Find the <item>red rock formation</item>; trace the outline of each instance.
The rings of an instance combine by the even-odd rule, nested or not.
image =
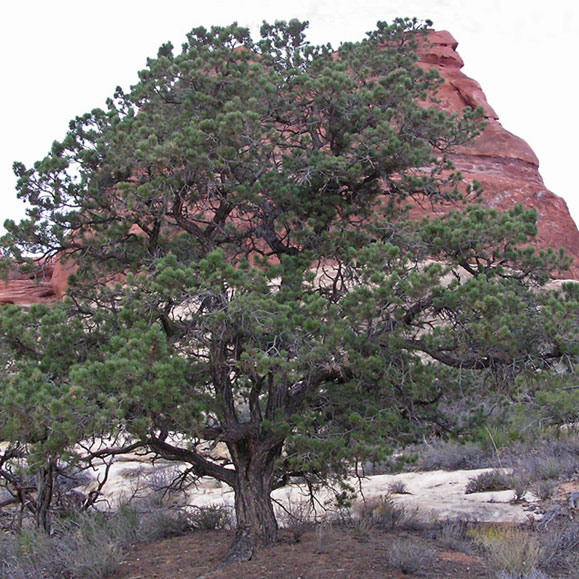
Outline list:
[[[68,277],[76,272],[76,267],[73,261],[69,259],[63,258],[54,263],[53,273],[51,279],[51,285],[56,298],[62,298],[66,292],[68,283]]]
[[[25,306],[29,306],[36,303],[52,303],[58,299],[53,287],[52,282],[54,274],[54,268],[50,265],[44,263],[36,272],[26,275],[15,270],[9,273],[7,281],[0,281],[0,305],[11,304]]]
[[[498,121],[498,116],[489,104],[479,84],[462,73],[463,62],[456,50],[458,44],[450,33],[433,31],[419,49],[419,66],[437,69],[445,81],[436,96],[440,101],[439,107],[450,113],[460,113],[464,107],[482,107],[487,125],[483,133],[475,142],[456,151],[451,157],[456,167],[462,174],[467,183],[475,180],[481,183],[484,191],[481,202],[484,206],[507,209],[519,202],[527,207],[535,207],[539,214],[537,239],[535,245],[540,248],[564,248],[576,260],[570,271],[561,273],[561,277],[579,279],[579,233],[564,200],[546,189],[538,170],[539,161],[526,142],[505,130]],[[20,276],[14,273],[7,283],[0,281],[0,304],[11,303],[25,305],[41,302],[49,303],[60,298],[66,290],[66,281],[74,266],[64,262],[56,264],[50,271],[45,268],[43,276]]]
[[[419,50],[419,64],[425,68],[435,68],[445,80],[437,95],[442,109],[450,113],[458,113],[465,107],[482,107],[487,125],[483,133],[471,144],[458,150],[451,157],[456,167],[462,174],[467,183],[476,180],[482,184],[483,190],[481,205],[504,210],[518,203],[526,207],[535,207],[538,212],[538,233],[535,244],[539,248],[551,247],[557,250],[562,246],[575,260],[569,272],[562,272],[560,277],[579,279],[579,232],[563,199],[546,189],[538,170],[539,164],[537,157],[527,143],[504,129],[498,121],[498,116],[489,104],[479,84],[462,73],[463,62],[456,50],[458,44],[449,32],[431,32],[427,43],[423,43]]]

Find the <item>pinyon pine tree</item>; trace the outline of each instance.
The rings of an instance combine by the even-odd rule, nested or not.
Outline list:
[[[65,451],[76,438],[99,434],[122,434],[133,449],[138,444],[167,459],[187,463],[189,475],[213,477],[234,489],[237,532],[227,560],[248,559],[256,547],[274,543],[277,529],[270,493],[298,474],[313,485],[346,477],[356,461],[382,461],[396,441],[411,441],[428,429],[453,428],[452,421],[437,410],[439,403],[469,388],[487,388],[475,375],[488,373],[505,384],[529,366],[547,368],[554,358],[573,354],[574,288],[547,297],[533,289],[545,281],[550,268],[566,266],[566,256],[527,248],[535,233],[535,212],[517,207],[503,214],[471,206],[438,219],[413,222],[407,218],[406,204],[416,198],[429,202],[459,200],[462,185],[446,154],[477,135],[481,113],[467,109],[461,116],[449,116],[428,105],[441,81],[437,73],[417,67],[415,49],[428,27],[413,20],[397,20],[391,25],[382,22],[360,42],[342,44],[335,54],[329,46],[312,46],[305,41],[304,22],[264,24],[257,42],[240,26],[193,29],[178,54],[166,43],[127,94],[119,88],[106,106],[74,119],[64,140],[54,143],[49,154],[31,168],[16,163],[19,196],[30,204],[29,217],[20,223],[6,222],[5,254],[24,262],[29,255],[58,258],[75,264],[66,301],[57,307],[62,338],[69,327],[75,338],[62,364],[38,352],[40,336],[23,344],[3,326],[5,376],[1,380],[3,397],[39,381],[43,396],[54,399],[54,417],[66,416],[51,456]],[[27,313],[9,310],[14,323],[40,333],[53,310],[42,308]],[[229,461],[213,459],[209,449],[220,442],[228,449]],[[10,418],[1,420],[3,438],[20,437]],[[39,445],[43,436],[23,442]],[[44,431],[44,445],[54,431]]]

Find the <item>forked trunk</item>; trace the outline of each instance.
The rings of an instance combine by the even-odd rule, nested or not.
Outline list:
[[[278,528],[271,497],[274,464],[281,451],[281,445],[271,448],[250,444],[242,444],[238,443],[230,449],[236,469],[235,495],[236,533],[235,538],[222,565],[249,560],[257,548],[271,545],[276,542]]]

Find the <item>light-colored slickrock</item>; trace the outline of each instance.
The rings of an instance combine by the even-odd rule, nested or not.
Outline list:
[[[438,520],[457,519],[482,522],[525,523],[536,516],[525,507],[538,501],[531,493],[527,493],[522,503],[513,504],[514,491],[510,490],[492,492],[465,494],[466,486],[471,478],[491,469],[415,472],[393,475],[375,475],[361,479],[362,496],[367,500],[388,495],[393,482],[400,482],[404,484],[409,494],[391,495],[394,501],[405,506],[408,512],[416,511],[416,515],[425,522]],[[157,477],[164,478],[163,470],[168,468],[168,473],[174,473],[174,465],[159,461],[156,466],[134,457],[130,459],[117,460],[110,470],[107,483],[103,490],[101,507],[114,508],[122,501],[136,496],[143,497],[150,491],[151,481]],[[179,500],[190,506],[203,507],[218,505],[233,507],[234,496],[231,488],[212,479],[200,479],[196,487],[192,487],[184,494],[179,496]],[[297,484],[275,490],[272,495],[276,502],[291,508],[309,499],[306,488]],[[332,495],[327,490],[316,494],[317,504],[326,506],[330,513],[334,507]],[[94,489],[95,482],[80,489],[84,493]],[[92,474],[102,478],[104,472],[100,469]],[[317,516],[323,516],[325,512],[321,506],[317,511]],[[352,479],[351,484],[358,489],[358,479]]]

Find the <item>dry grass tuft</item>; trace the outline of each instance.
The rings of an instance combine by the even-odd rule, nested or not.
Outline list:
[[[393,542],[389,550],[388,559],[391,566],[405,574],[413,574],[426,567],[432,565],[436,557],[436,552],[419,541],[412,539],[398,539]]]
[[[483,550],[490,565],[497,573],[502,572],[518,577],[536,570],[540,557],[540,546],[536,537],[524,530],[514,527],[507,527],[491,525],[472,529],[470,533],[475,543]]]

